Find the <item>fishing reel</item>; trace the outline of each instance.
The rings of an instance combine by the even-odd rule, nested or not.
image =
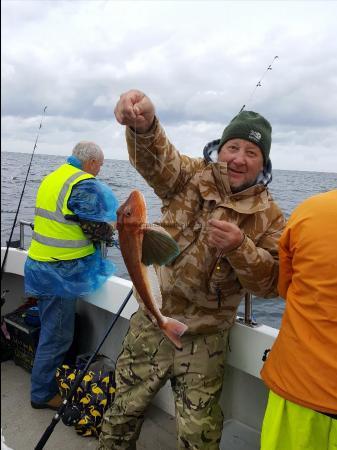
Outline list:
[[[81,412],[77,404],[71,403],[71,404],[67,406],[62,416],[62,420],[65,425],[68,426],[73,426],[77,424],[81,417]]]

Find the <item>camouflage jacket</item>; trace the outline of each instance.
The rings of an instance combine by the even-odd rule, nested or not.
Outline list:
[[[159,267],[157,271],[162,291],[162,313],[186,323],[190,333],[211,333],[220,329],[229,328],[235,321],[237,308],[243,296],[248,292],[265,298],[277,296],[278,266],[278,241],[285,224],[284,216],[264,185],[257,184],[239,193],[232,194],[229,186],[226,163],[207,163],[203,158],[192,158],[180,154],[168,140],[157,119],[148,133],[135,135],[132,129],[127,127],[126,134],[130,161],[162,200],[162,216],[160,224],[169,232],[179,245],[180,255],[168,266]],[[210,248],[207,243],[207,223],[210,218],[230,221],[237,224],[245,234],[244,242],[236,249],[228,253],[217,256],[217,249]]]

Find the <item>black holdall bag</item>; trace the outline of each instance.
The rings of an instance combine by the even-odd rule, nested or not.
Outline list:
[[[103,355],[97,355],[97,357],[83,378],[75,393],[70,401],[79,411],[79,419],[74,426],[75,430],[79,435],[86,436],[93,436],[98,437],[101,430],[101,425],[104,413],[111,405],[114,399],[115,394],[114,363],[111,359]],[[57,369],[56,376],[61,396],[65,398],[68,394],[78,373],[83,369],[90,355],[84,355],[77,358],[76,366],[71,366],[64,364]]]

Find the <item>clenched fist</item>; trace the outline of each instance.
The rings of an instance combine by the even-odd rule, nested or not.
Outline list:
[[[116,119],[120,124],[129,126],[141,133],[149,130],[154,120],[155,112],[154,106],[150,99],[143,92],[136,90],[130,90],[129,92],[123,93],[117,103],[114,111]]]

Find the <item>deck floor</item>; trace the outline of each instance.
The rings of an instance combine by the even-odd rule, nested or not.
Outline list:
[[[13,361],[1,362],[1,426],[6,445],[13,450],[28,450],[34,448],[55,414],[52,410],[35,410],[30,407],[30,374],[22,368],[15,365]],[[137,446],[137,450],[176,450],[176,439],[175,418],[152,405],[148,411]],[[65,450],[74,450],[95,449],[98,442],[96,438],[78,436],[73,427],[66,427],[61,420],[55,428],[44,448],[48,450],[60,449]]]
[[[35,410],[30,407],[30,374],[12,361],[1,362],[1,424],[2,434],[5,439],[5,444],[12,450],[29,450],[34,448],[51,421],[55,413],[50,410]],[[151,404],[147,412],[145,421],[143,425],[140,437],[137,443],[137,450],[177,450],[175,418]],[[224,426],[222,438],[220,445],[221,450],[259,450],[259,433],[243,424],[234,420],[224,421]],[[55,428],[44,448],[48,450],[60,449],[65,450],[76,450],[95,449],[98,442],[96,438],[78,436],[73,427],[66,427],[61,420]]]

